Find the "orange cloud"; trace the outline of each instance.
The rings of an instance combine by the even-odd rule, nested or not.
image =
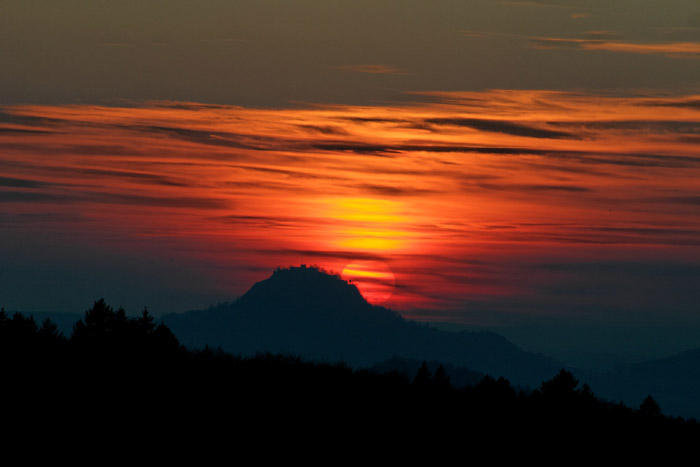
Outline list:
[[[677,58],[696,58],[700,57],[700,42],[665,42],[651,43],[633,42],[587,39],[541,38],[532,38],[532,43],[535,47],[543,49],[566,48],[576,48],[586,50],[604,50],[608,51],[641,54],[657,54]]]
[[[554,258],[574,261],[630,255],[631,251],[663,250],[665,257],[697,255],[700,226],[697,214],[700,168],[696,142],[700,131],[700,96],[656,97],[621,97],[549,91],[423,92],[422,101],[402,106],[330,106],[306,109],[259,109],[166,102],[133,107],[65,106],[7,106],[0,109],[0,200],[3,206],[1,230],[26,233],[52,231],[98,248],[169,258],[176,252],[209,265],[216,280],[231,285],[235,268],[266,272],[278,266],[312,261],[339,272],[352,261],[369,260],[388,264],[396,278],[396,288],[387,305],[399,308],[448,309],[463,300],[531,294],[553,277],[521,274],[529,265]]]

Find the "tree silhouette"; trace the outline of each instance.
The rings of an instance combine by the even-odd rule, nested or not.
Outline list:
[[[451,389],[451,384],[450,379],[445,369],[441,363],[436,370],[434,378],[434,382],[436,389],[441,390]]]
[[[86,311],[84,317],[75,324],[69,343],[76,360],[93,375],[113,384],[120,384],[139,375],[140,380],[153,384],[161,384],[156,380],[165,378],[174,373],[177,365],[181,363],[186,356],[186,352],[169,328],[163,324],[157,324],[146,308],[139,317],[127,317],[123,307],[115,310],[101,299],[93,303],[93,307]]]
[[[420,367],[417,372],[415,377],[413,381],[413,385],[418,388],[426,388],[430,383],[432,379],[432,375],[429,369],[426,361],[423,361]]]
[[[145,307],[140,317],[136,321],[137,327],[148,333],[152,332],[155,328],[154,320],[153,316],[149,314],[147,307]]]
[[[657,402],[651,395],[648,395],[640,405],[638,411],[640,415],[652,417],[659,417],[662,413],[660,405]]]
[[[554,399],[569,398],[578,393],[576,389],[579,383],[572,373],[562,368],[552,379],[544,381],[541,385],[539,389],[542,395],[546,398]]]
[[[73,327],[71,339],[72,343],[89,343],[95,345],[104,346],[115,340],[114,337],[123,333],[126,329],[128,320],[124,309],[122,308],[116,311],[110,306],[106,304],[105,299],[100,299],[94,303],[93,307],[85,312],[83,319],[78,321]]]

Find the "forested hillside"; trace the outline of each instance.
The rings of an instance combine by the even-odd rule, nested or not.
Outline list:
[[[157,428],[192,427],[222,419],[237,426],[291,428],[300,419],[321,431],[332,430],[339,436],[347,436],[359,425],[370,434],[380,431],[386,436],[412,435],[427,439],[496,436],[504,440],[538,436],[580,436],[593,433],[601,439],[617,436],[665,437],[679,442],[699,436],[700,430],[696,422],[664,416],[651,396],[638,409],[600,400],[586,384],[581,385],[567,370],[562,370],[532,392],[516,391],[507,380],[485,376],[476,384],[455,388],[441,365],[433,373],[425,363],[411,378],[397,372],[379,373],[366,370],[355,370],[342,363],[335,364],[306,361],[294,356],[266,354],[243,358],[209,348],[193,352],[182,346],[164,324],[157,325],[146,310],[137,318],[128,317],[122,309],[114,310],[101,299],[76,323],[69,337],[59,334],[48,319],[39,326],[32,318],[0,312],[0,359],[5,383],[1,388],[7,416],[44,422],[61,417],[90,421],[97,427],[118,421]]]

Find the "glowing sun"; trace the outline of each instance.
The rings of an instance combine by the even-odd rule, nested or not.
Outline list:
[[[366,300],[373,304],[380,304],[385,302],[392,296],[395,286],[395,276],[386,263],[375,261],[358,261],[348,264],[342,271],[341,276],[343,279],[355,285]]]

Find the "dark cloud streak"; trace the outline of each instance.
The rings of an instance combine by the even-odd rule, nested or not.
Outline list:
[[[481,189],[502,191],[525,192],[557,192],[586,193],[594,191],[588,187],[568,185],[548,185],[530,184],[508,183],[502,183],[498,184],[494,183],[479,183],[474,185]]]
[[[565,132],[544,129],[507,121],[470,118],[431,118],[424,121],[433,125],[453,126],[466,127],[481,131],[506,134],[516,136],[547,139],[561,139],[565,138],[572,139],[577,139],[576,135]]]
[[[53,185],[48,183],[33,180],[8,177],[0,176],[0,187],[27,188],[44,188]]]
[[[626,130],[647,133],[656,133],[663,134],[667,133],[690,134],[696,134],[700,133],[700,121],[672,121],[664,120],[658,121],[644,120],[599,121],[578,122],[570,121],[548,122],[549,125],[571,128],[581,128],[589,130]]]
[[[53,193],[28,191],[0,191],[0,201],[6,202],[54,204],[77,203],[94,203],[141,206],[147,206],[169,208],[214,209],[230,208],[232,204],[231,200],[212,198],[173,196],[151,196],[116,193],[82,192],[78,193],[67,192]]]

